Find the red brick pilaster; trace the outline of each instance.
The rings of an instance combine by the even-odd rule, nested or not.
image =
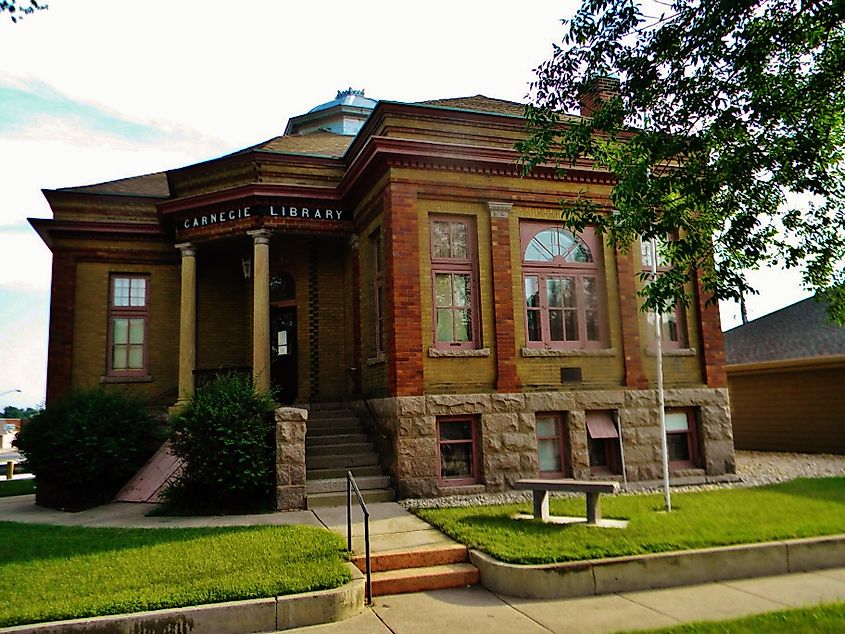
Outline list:
[[[53,252],[50,311],[47,384],[46,401],[48,405],[71,390],[72,386],[72,360],[76,257],[71,254],[59,251]]]
[[[385,189],[384,234],[384,253],[387,337],[388,391],[391,396],[404,396],[419,395],[423,394],[423,374],[421,320],[420,260],[416,192],[408,185],[391,184]]]
[[[489,202],[488,207],[490,212],[492,272],[496,351],[496,388],[498,392],[515,392],[521,388],[516,363],[515,316],[513,293],[513,277],[511,253],[509,213],[512,207],[512,203]]]
[[[623,253],[617,247],[616,252],[616,264],[618,283],[620,319],[625,375],[625,385],[630,388],[637,389],[646,389],[648,385],[643,371],[642,356],[639,329],[639,314],[632,255],[631,252]]]
[[[697,271],[695,277],[695,293],[700,336],[702,368],[706,384],[710,387],[727,387],[727,377],[725,367],[724,343],[720,320],[718,303],[714,301],[709,303],[710,295],[704,290],[700,275]]]

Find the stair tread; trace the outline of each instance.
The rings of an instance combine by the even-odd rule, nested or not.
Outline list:
[[[391,570],[372,573],[372,578],[373,582],[387,580],[411,578],[416,578],[435,577],[455,574],[472,573],[478,570],[476,567],[468,563],[458,563],[416,568],[407,568],[396,570]]]

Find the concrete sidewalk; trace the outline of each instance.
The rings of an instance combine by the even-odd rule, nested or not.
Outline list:
[[[429,634],[433,632],[483,632],[489,634],[603,633],[657,628],[704,620],[716,621],[797,607],[845,600],[845,567],[816,572],[715,583],[685,587],[564,600],[530,600],[496,595],[480,587],[380,597],[359,616],[341,622],[286,631],[319,634]]]

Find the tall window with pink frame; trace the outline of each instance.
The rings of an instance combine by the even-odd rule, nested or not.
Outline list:
[[[434,345],[438,348],[477,348],[478,321],[476,295],[474,240],[474,223],[472,218],[432,215],[431,220],[431,259],[433,294]]]

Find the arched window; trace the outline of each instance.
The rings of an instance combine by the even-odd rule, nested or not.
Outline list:
[[[606,345],[603,272],[601,265],[601,244],[593,230],[589,229],[579,236],[560,226],[543,223],[523,223],[521,227],[522,257],[526,318],[526,346],[537,348],[598,348]]]

